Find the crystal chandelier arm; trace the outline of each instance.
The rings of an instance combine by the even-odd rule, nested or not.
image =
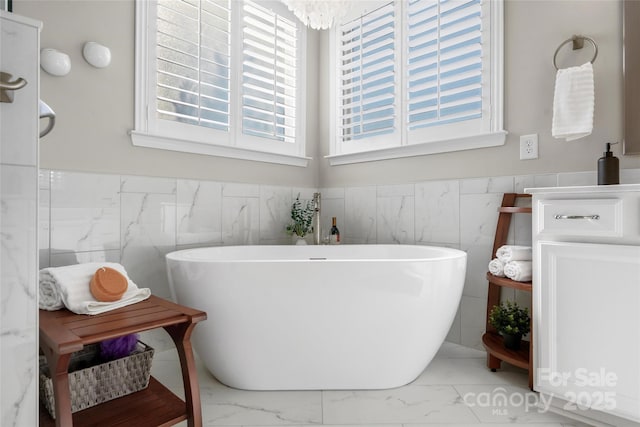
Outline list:
[[[322,30],[330,28],[346,15],[350,7],[351,0],[281,0],[294,14],[303,24],[313,29]]]

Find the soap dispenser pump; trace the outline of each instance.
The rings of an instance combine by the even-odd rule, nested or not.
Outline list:
[[[613,154],[610,150],[612,143],[606,143],[606,150],[603,157],[599,158],[598,163],[598,185],[606,185],[619,184],[619,159],[613,155]]]

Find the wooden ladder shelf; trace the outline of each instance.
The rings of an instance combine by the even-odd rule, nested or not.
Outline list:
[[[529,388],[533,387],[532,347],[528,341],[523,341],[520,350],[509,350],[504,347],[502,337],[489,323],[489,314],[493,307],[500,304],[502,286],[531,293],[532,287],[532,282],[522,282],[514,281],[508,278],[495,276],[488,272],[486,275],[488,282],[487,313],[486,333],[482,337],[483,344],[487,351],[487,366],[494,372],[501,367],[502,361],[528,370]],[[508,235],[512,214],[517,213],[532,213],[531,207],[518,206],[518,199],[531,199],[530,194],[505,193],[500,207],[493,248],[492,259],[496,258],[497,250],[507,243]]]

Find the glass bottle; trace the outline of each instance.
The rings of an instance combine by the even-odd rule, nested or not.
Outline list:
[[[332,226],[330,232],[330,243],[333,244],[339,244],[340,242],[340,233],[338,227],[337,229],[336,221],[336,217],[332,217]]]

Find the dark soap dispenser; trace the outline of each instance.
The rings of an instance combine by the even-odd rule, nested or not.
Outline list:
[[[598,159],[598,185],[606,185],[619,184],[619,159],[613,155],[613,154],[610,150],[612,143],[606,143],[606,150],[603,154],[605,155]]]

